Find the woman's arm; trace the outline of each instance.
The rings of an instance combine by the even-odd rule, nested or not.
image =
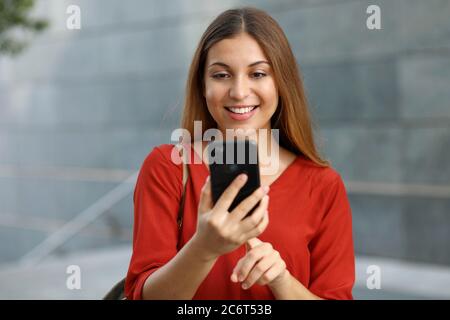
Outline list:
[[[239,176],[232,182],[217,201],[213,204],[209,179],[205,182],[201,192],[198,208],[197,228],[193,237],[177,253],[176,248],[177,235],[173,226],[176,221],[174,213],[178,211],[176,195],[178,190],[177,181],[166,179],[171,176],[172,163],[161,157],[161,152],[153,152],[139,175],[134,197],[135,209],[135,219],[133,243],[133,252],[125,287],[127,297],[134,299],[192,299],[201,284],[207,276],[219,257],[236,249],[248,239],[260,235],[268,225],[267,207],[268,203],[267,189],[260,187],[244,200],[231,212],[227,210],[246,181],[246,175]],[[259,203],[257,208],[249,219],[242,221],[245,215]],[[149,250],[149,243],[159,250]],[[146,279],[144,273],[149,274]]]
[[[276,299],[279,300],[324,300],[311,292],[300,282],[294,277],[290,274],[288,270],[286,270],[283,276],[278,283],[270,284],[268,285]]]
[[[269,199],[267,195],[268,189],[260,188],[255,191],[245,199],[230,213],[227,210],[240,189],[246,181],[246,177],[240,176],[233,181],[213,207],[210,182],[208,178],[201,191],[199,206],[199,214],[197,222],[197,231],[181,250],[168,262],[148,277],[143,286],[142,299],[192,299],[201,283],[206,277],[219,257],[236,249],[248,239],[259,235],[264,231],[268,224],[267,208]],[[241,223],[243,218],[259,201],[260,203],[250,218]]]
[[[217,258],[203,256],[202,251],[197,245],[196,239],[194,235],[183,247],[176,255],[176,256],[149,276],[145,282],[142,291],[142,298],[149,300],[153,299],[166,300],[176,300],[181,299],[188,300],[192,299],[200,285],[209,273],[217,260]]]

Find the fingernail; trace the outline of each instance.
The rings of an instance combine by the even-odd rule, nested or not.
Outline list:
[[[264,192],[267,193],[269,192],[270,188],[270,187],[266,185],[266,186],[263,187]]]
[[[247,175],[245,174],[241,174],[240,178],[243,182],[244,181],[247,179]]]
[[[244,280],[243,274],[242,276],[241,274],[238,278],[238,281],[241,282]]]
[[[233,282],[237,282],[238,280],[237,276],[234,272],[231,276],[231,281]]]
[[[206,180],[206,183],[208,183],[210,179],[210,176],[208,176]]]
[[[244,283],[242,286],[242,287],[245,291],[248,287],[248,285]]]

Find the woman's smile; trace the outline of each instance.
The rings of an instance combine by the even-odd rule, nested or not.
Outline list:
[[[258,110],[259,106],[257,105],[255,106],[250,106],[230,107],[225,107],[225,108],[228,113],[230,118],[237,121],[242,121],[250,119],[254,114],[258,112]]]

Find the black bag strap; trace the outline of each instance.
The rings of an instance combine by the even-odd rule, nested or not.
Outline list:
[[[189,173],[188,164],[187,166],[188,161],[188,157],[187,152],[182,146],[177,145],[176,147],[179,149],[179,154],[180,152],[183,167],[182,171],[183,175],[182,180],[183,188],[181,197],[180,204],[177,221],[179,229],[179,233],[181,236],[181,232],[183,220],[183,215],[185,199],[185,194],[187,181]],[[179,245],[180,240],[180,236],[178,242]]]

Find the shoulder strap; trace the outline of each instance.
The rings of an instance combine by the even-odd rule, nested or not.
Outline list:
[[[183,219],[183,212],[184,208],[185,196],[186,185],[188,177],[189,172],[188,171],[188,167],[187,163],[188,163],[187,159],[187,155],[185,151],[182,146],[177,146],[182,157],[182,171],[183,175],[182,179],[183,187],[181,199],[180,204],[177,221],[179,229],[181,235],[181,231]]]

